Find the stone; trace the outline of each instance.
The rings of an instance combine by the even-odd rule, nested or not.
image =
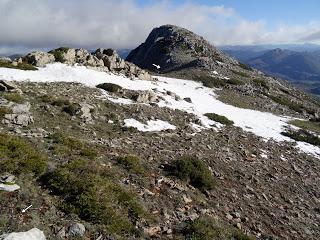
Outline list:
[[[189,103],[193,103],[192,102],[191,98],[187,97],[185,98],[183,98],[183,100]]]
[[[0,80],[0,86],[3,86],[5,89],[2,91],[8,91],[19,88],[13,83],[13,82],[5,80]]]
[[[9,63],[13,62],[12,61],[10,58],[6,57],[0,57],[0,62]]]
[[[76,51],[77,50],[69,48],[71,49],[68,49],[64,52],[62,54],[63,62],[67,64],[72,65],[76,63]]]
[[[0,240],[45,240],[46,238],[43,232],[40,230],[36,228],[34,228],[30,230],[25,232],[15,232],[8,234],[4,234],[0,236]]]
[[[74,223],[76,224],[72,224],[69,229],[68,234],[72,236],[79,236],[83,237],[85,233],[85,226],[83,224],[79,223]]]
[[[21,188],[20,187],[20,186],[16,184],[0,183],[0,190],[2,191],[13,192]]]
[[[91,112],[93,108],[94,110],[94,107],[86,103],[81,103],[79,104],[80,106],[81,114],[80,118],[84,119],[86,123],[87,122],[91,122],[92,121],[92,117]]]
[[[57,233],[56,235],[58,239],[65,239],[66,237],[66,228],[64,227],[62,227]]]
[[[23,61],[28,63],[39,67],[43,67],[47,64],[52,63],[55,61],[55,58],[53,54],[49,53],[36,51],[37,52],[34,52],[30,53],[23,58]]]
[[[133,100],[139,103],[146,103],[153,102],[157,102],[158,98],[156,94],[151,91],[142,91],[133,96]]]
[[[145,230],[145,231],[150,237],[154,237],[158,235],[161,231],[161,227],[159,226],[155,226],[151,227]]]
[[[9,183],[11,184],[15,183],[15,176],[9,173],[4,173],[0,175],[0,182],[3,183]]]

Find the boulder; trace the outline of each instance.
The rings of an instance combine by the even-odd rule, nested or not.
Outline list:
[[[8,91],[19,88],[12,82],[5,80],[0,80],[0,84],[5,87]]]
[[[14,192],[15,191],[21,188],[20,187],[20,186],[16,184],[6,183],[0,183],[0,191]]]
[[[69,229],[68,234],[72,236],[78,236],[83,237],[85,233],[85,226],[83,224],[79,223],[74,223],[76,224],[72,224]]]
[[[12,61],[10,58],[6,57],[0,57],[0,62],[9,63],[13,62]]]
[[[156,102],[158,101],[158,96],[154,93],[151,91],[143,91],[141,92],[140,92],[133,96],[133,100],[139,103],[143,103]]]
[[[55,61],[55,58],[53,54],[49,53],[36,51],[37,52],[34,52],[30,53],[23,58],[23,61],[28,63],[39,67],[43,67],[47,64],[52,63]]]
[[[15,232],[8,234],[4,234],[0,236],[0,240],[45,240],[46,238],[43,232],[40,230],[36,228],[34,228],[30,230],[25,232]]]
[[[71,49],[69,49],[65,50],[62,54],[63,63],[65,63],[71,65],[75,64],[76,62],[76,51],[77,50],[69,48]]]

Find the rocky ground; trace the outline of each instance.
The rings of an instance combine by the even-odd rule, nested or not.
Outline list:
[[[185,230],[188,225],[206,216],[222,225],[222,228],[208,227],[217,231],[224,229],[238,229],[258,239],[320,239],[320,211],[319,206],[320,160],[300,152],[289,142],[278,143],[267,141],[233,126],[224,127],[219,130],[207,129],[199,133],[188,124],[196,120],[194,116],[181,111],[158,107],[152,104],[119,105],[105,99],[102,90],[73,83],[43,83],[21,82],[14,85],[12,90],[0,93],[1,142],[0,147],[11,151],[24,159],[30,155],[48,161],[42,172],[37,170],[43,167],[28,168],[20,164],[10,170],[16,179],[4,177],[8,167],[2,165],[1,176],[5,186],[16,184],[21,188],[11,192],[0,191],[0,233],[6,233],[27,231],[33,228],[41,229],[48,239],[145,239],[149,238],[162,239],[184,239],[190,237]],[[116,198],[123,209],[116,210],[121,213],[128,208],[128,222],[126,216],[120,227],[114,227],[111,214],[105,217],[98,210],[94,217],[77,209],[78,205],[66,205],[75,188],[82,193],[77,177],[84,176],[82,184],[92,190],[90,183],[101,181],[86,172],[92,172],[110,183],[109,187],[133,194],[126,201]],[[169,171],[175,160],[187,155],[202,160],[214,178],[214,188],[201,189],[187,181],[172,175]],[[124,128],[124,120],[128,118],[134,118],[143,122],[154,119],[163,119],[175,125],[178,129],[159,132],[140,132],[133,128]],[[119,158],[134,155],[138,160],[125,165]],[[71,164],[80,159],[85,160],[85,167],[80,166],[81,171]],[[62,184],[68,173],[67,181],[69,194],[65,194]],[[145,211],[133,211],[136,200]],[[3,155],[7,150],[2,153],[1,158],[19,159],[13,155]],[[8,147],[6,140],[15,135],[21,140],[11,140]],[[28,148],[18,141],[26,141],[33,149]],[[90,204],[84,205],[94,211],[94,205],[87,199]],[[210,239],[209,235],[193,239]],[[60,177],[60,183],[55,181],[55,174]],[[25,212],[21,211],[31,204],[31,208]],[[131,96],[137,93],[130,91],[126,93]],[[250,239],[242,236],[234,239]],[[138,213],[133,218],[129,213]],[[22,148],[25,152],[14,152]],[[220,239],[231,239],[221,235]],[[41,154],[36,156],[32,149]]]

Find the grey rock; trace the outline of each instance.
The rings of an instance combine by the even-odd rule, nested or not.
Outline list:
[[[4,173],[0,175],[0,182],[5,183],[11,183],[11,184],[15,183],[15,176],[9,173]]]
[[[76,224],[72,224],[69,229],[68,234],[72,236],[82,236],[80,237],[84,236],[85,232],[85,226],[83,224],[79,223],[74,223]]]
[[[0,62],[9,63],[13,62],[12,61],[10,58],[6,57],[0,57]]]
[[[39,67],[43,67],[47,64],[52,63],[55,61],[55,58],[53,54],[49,53],[36,51],[37,52],[34,52],[30,53],[23,58],[23,61],[28,63]]]
[[[0,80],[0,91],[9,91],[15,89],[19,88],[13,83],[13,82],[5,80]]]
[[[40,230],[36,228],[34,228],[30,230],[25,232],[15,232],[8,234],[4,234],[0,236],[0,240],[45,240],[46,238],[43,232]]]

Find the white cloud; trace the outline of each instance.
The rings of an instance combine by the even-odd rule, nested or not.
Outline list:
[[[51,48],[60,46],[83,47],[91,49],[99,47],[130,48],[137,46],[145,39],[152,28],[165,24],[175,24],[189,29],[202,35],[215,44],[242,44],[286,42],[295,42],[308,37],[320,30],[320,24],[314,23],[304,26],[280,26],[273,31],[266,31],[266,21],[249,21],[239,16],[234,9],[221,6],[210,6],[188,3],[174,7],[168,0],[158,1],[144,7],[138,6],[134,0],[71,0],[67,1],[61,0],[0,0],[0,46],[10,49],[22,49]]]

